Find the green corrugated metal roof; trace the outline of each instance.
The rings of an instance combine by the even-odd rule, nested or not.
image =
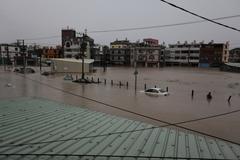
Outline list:
[[[91,111],[85,108],[76,107],[44,99],[36,98],[20,98],[16,100],[6,100],[0,101],[0,159],[79,159],[95,159],[102,160],[109,159],[109,160],[122,158],[127,160],[136,159],[142,160],[153,159],[161,159],[159,158],[149,158],[152,157],[172,157],[187,158],[228,159],[240,159],[240,146],[216,139],[184,132],[174,129],[156,127],[152,125],[115,116],[99,112]]]

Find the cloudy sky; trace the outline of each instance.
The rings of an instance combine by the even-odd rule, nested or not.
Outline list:
[[[90,33],[93,31],[140,27],[178,23],[200,20],[200,19],[189,14],[167,5],[159,0],[1,0],[0,11],[0,43],[9,43],[14,42],[18,39],[26,39],[26,43],[36,43],[44,45],[51,45],[60,44],[61,38],[61,29],[69,27],[74,29],[79,32],[83,32],[85,28],[93,39],[94,38],[96,43],[104,44],[108,44],[118,38],[118,40],[127,38],[132,41],[142,40],[149,37],[158,39],[160,42],[173,43],[180,41],[192,41],[194,40],[207,42],[211,40],[218,42],[230,41],[233,47],[240,46],[240,33],[209,22],[163,28],[158,28],[146,30],[140,30],[120,32],[94,33]],[[168,0],[168,1],[201,15],[210,18],[215,18],[236,15],[240,15],[240,0]],[[221,20],[217,21],[240,29],[240,16],[235,18]]]

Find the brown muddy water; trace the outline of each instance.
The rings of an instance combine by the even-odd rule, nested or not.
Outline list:
[[[234,73],[222,72],[215,69],[185,68],[180,67],[152,68],[138,68],[137,85],[137,91],[134,90],[134,69],[125,67],[113,67],[104,72],[102,68],[98,68],[96,73],[86,75],[90,80],[92,76],[96,82],[98,77],[102,83],[98,84],[79,84],[69,81],[63,80],[64,74],[59,74],[48,76],[41,76],[39,72],[34,74],[23,75],[12,72],[4,72],[2,68],[0,70],[0,99],[4,99],[28,96],[37,97],[41,97],[65,103],[89,108],[89,109],[108,113],[158,125],[164,125],[164,123],[159,122],[101,104],[97,103],[97,101],[144,115],[157,119],[171,123],[177,123],[197,119],[234,111],[240,110],[240,74]],[[192,122],[178,124],[191,129],[239,143],[240,143],[240,112],[233,113]],[[168,87],[170,95],[154,97],[146,95],[140,91],[144,91],[144,83],[148,88],[156,86],[164,89]],[[213,97],[211,101],[207,101],[206,96],[208,92],[211,92]],[[128,89],[126,86],[118,86],[120,80],[122,84],[129,83]],[[233,96],[229,104],[227,100],[229,96]],[[194,97],[191,96],[191,90],[194,90]],[[5,85],[10,82],[12,86],[8,87]],[[107,82],[106,86],[103,82],[105,78]],[[114,83],[113,87],[111,84],[112,79]],[[74,79],[77,74],[73,74]],[[86,98],[96,100],[92,101]]]

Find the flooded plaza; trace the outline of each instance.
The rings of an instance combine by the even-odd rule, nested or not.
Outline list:
[[[27,74],[25,75],[12,72],[6,72],[1,68],[0,80],[1,84],[0,98],[5,99],[19,97],[42,97],[68,104],[76,105],[81,107],[85,107],[95,111],[100,111],[132,119],[151,123],[155,125],[162,126],[167,124],[162,122],[166,122],[176,124],[194,130],[238,143],[240,143],[240,110],[240,82],[240,74],[234,73],[222,72],[216,69],[185,68],[181,67],[149,68],[138,68],[137,83],[137,90],[135,93],[134,78],[134,68],[122,67],[108,67],[105,73],[102,68],[97,68],[97,72],[85,75],[90,79],[93,78],[96,82],[98,78],[102,83],[82,84],[74,83],[70,81],[63,80],[64,74],[58,74],[47,76],[43,76],[38,72],[34,74]],[[143,92],[145,83],[148,88],[155,87],[160,87],[164,89],[168,88],[170,96],[148,96]],[[213,99],[209,102],[206,98],[207,93],[211,91]],[[82,76],[80,75],[72,74],[73,78]],[[228,102],[229,95],[231,98],[230,102]],[[9,82],[12,86],[6,86]],[[192,90],[194,90],[194,95],[192,96]],[[123,85],[119,86],[120,81]],[[106,78],[106,84],[103,83]],[[152,119],[146,118],[151,116]],[[144,115],[148,117],[138,116]],[[133,114],[134,112],[140,115]],[[113,80],[113,86],[111,83]],[[128,88],[126,85],[128,82]]]

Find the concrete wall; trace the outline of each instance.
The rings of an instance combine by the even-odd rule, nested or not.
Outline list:
[[[63,73],[64,72],[77,73],[81,73],[82,71],[82,63],[80,62],[73,62],[57,60],[53,60],[51,65],[52,71],[53,72]],[[89,63],[85,63],[84,66],[84,71],[85,73],[89,73],[92,72],[92,63],[88,64]]]

